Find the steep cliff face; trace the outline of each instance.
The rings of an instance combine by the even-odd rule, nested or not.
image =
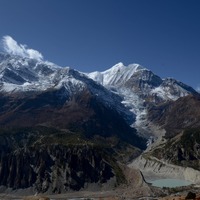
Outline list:
[[[125,182],[125,178],[122,171],[118,165],[112,151],[109,146],[102,148],[102,146],[85,139],[80,135],[69,133],[55,129],[42,127],[33,129],[25,128],[16,130],[1,130],[0,139],[0,186],[5,186],[5,188],[20,189],[26,189],[31,187],[36,192],[41,192],[60,193],[72,190],[86,189],[93,183],[98,190],[105,184],[108,184],[112,188],[121,183]]]
[[[59,193],[71,190],[79,190],[85,188],[90,184],[95,183],[100,186],[108,181],[113,177],[115,177],[112,185],[117,184],[116,179],[116,173],[112,166],[100,150],[86,145],[80,146],[69,146],[54,145],[50,146],[47,146],[24,148],[16,150],[11,152],[1,151],[0,156],[0,185],[15,189],[23,189],[33,187],[38,192],[45,192],[50,191],[54,193]]]

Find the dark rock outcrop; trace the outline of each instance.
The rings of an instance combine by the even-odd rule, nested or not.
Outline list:
[[[14,189],[23,189],[33,187],[38,192],[45,192],[49,191],[55,193],[59,193],[71,190],[79,190],[86,187],[91,183],[95,183],[100,185],[107,182],[110,179],[116,175],[116,174],[108,160],[100,149],[86,145],[78,146],[45,145],[40,147],[37,146],[33,147],[17,149],[11,152],[1,150],[0,155],[0,185]]]
[[[125,179],[122,171],[117,163],[115,149],[108,144],[104,145],[105,141],[97,143],[93,140],[89,140],[83,135],[75,133],[65,130],[61,130],[53,128],[40,126],[40,127],[9,129],[0,130],[0,186],[4,186],[6,188],[11,188],[14,190],[31,188],[35,191],[43,193],[45,192],[54,193],[62,193],[70,190],[75,191],[88,188],[91,184],[95,185],[95,188],[100,189],[103,185],[109,183],[112,187],[125,182]]]

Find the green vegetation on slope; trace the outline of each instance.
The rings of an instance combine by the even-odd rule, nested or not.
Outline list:
[[[180,134],[168,140],[166,144],[163,146],[157,147],[156,150],[155,148],[151,154],[159,159],[164,159],[174,164],[186,167],[191,167],[195,169],[200,170],[200,129],[198,128],[191,128],[193,129],[188,129],[184,131]]]

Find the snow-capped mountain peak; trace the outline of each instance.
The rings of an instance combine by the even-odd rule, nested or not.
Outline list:
[[[132,125],[137,128],[139,132],[149,132],[148,121],[147,123],[148,106],[153,104],[156,105],[167,101],[176,100],[180,97],[185,96],[189,94],[195,94],[196,92],[194,89],[174,79],[170,78],[162,79],[149,70],[145,68],[138,64],[131,64],[127,66],[120,62],[109,69],[105,71],[101,72],[93,72],[86,75],[100,84],[101,84],[115,93],[121,96],[123,99],[122,103],[133,113],[136,115],[136,121]]]
[[[71,74],[73,70],[68,67],[61,67],[53,63],[45,61],[39,61],[35,59],[26,58],[18,56],[0,53],[0,91],[8,92],[33,91],[43,91],[49,88],[58,88],[64,86],[71,89],[74,87],[67,87],[70,85],[77,86],[77,89],[84,89],[84,83],[80,80],[76,80]]]
[[[141,70],[146,70],[141,65],[137,64],[131,64],[127,66],[126,66],[121,62],[120,62],[109,69],[105,71],[101,72],[95,71],[97,72],[88,73],[87,76],[99,83],[105,86],[121,85],[129,80],[133,74]]]
[[[109,69],[101,73],[106,74],[110,73],[109,74],[124,73],[128,71],[132,73],[130,74],[132,74],[139,70],[143,70],[144,69],[141,65],[137,64],[130,64],[127,66],[126,66],[121,62],[118,63]]]
[[[130,64],[126,66],[121,62],[115,65],[109,69],[102,72],[96,71],[91,73],[86,74],[87,76],[105,87],[117,90],[117,91],[122,90],[129,90],[135,94],[143,98],[147,98],[152,95],[161,101],[174,100],[182,96],[185,96],[191,93],[197,92],[192,88],[172,78],[162,79],[146,68],[138,64]]]

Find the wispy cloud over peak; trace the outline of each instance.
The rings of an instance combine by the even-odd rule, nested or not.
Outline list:
[[[29,58],[39,60],[39,61],[43,60],[43,55],[39,52],[36,50],[28,48],[28,46],[24,44],[19,44],[10,36],[5,36],[2,38],[2,42],[1,42],[3,50],[8,53],[11,54]]]
[[[196,88],[196,91],[200,93],[200,86],[199,84]]]

